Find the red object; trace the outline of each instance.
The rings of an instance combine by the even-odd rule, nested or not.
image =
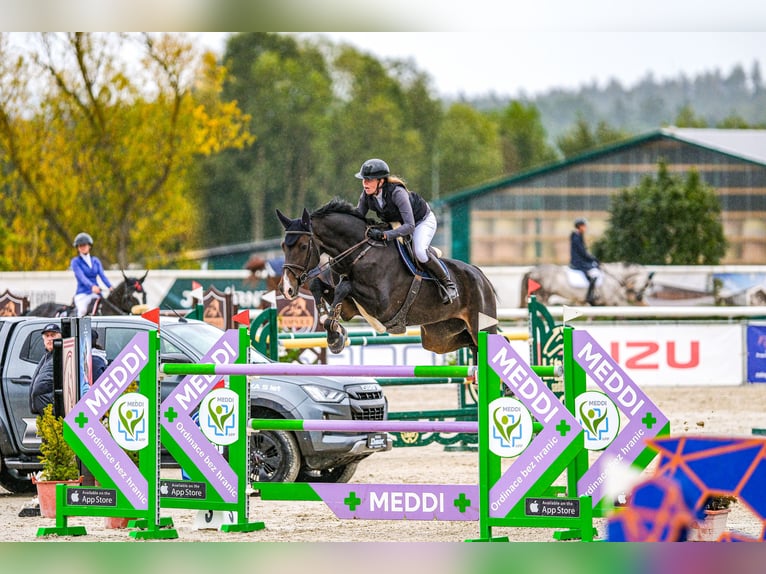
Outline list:
[[[244,325],[249,326],[250,322],[250,310],[244,310],[233,316],[233,321],[240,324]]]
[[[201,289],[202,287],[202,286],[199,282],[192,280],[192,290]]]
[[[154,308],[140,315],[144,318],[158,325],[159,327],[160,319],[160,308]]]
[[[541,284],[532,279],[528,279],[528,294],[531,294],[541,288]]]

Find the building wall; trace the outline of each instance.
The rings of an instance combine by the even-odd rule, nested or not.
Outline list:
[[[703,180],[714,188],[721,200],[723,225],[730,246],[721,264],[766,264],[766,167],[718,152],[658,135],[659,136],[546,170],[525,178],[511,179],[508,185],[465,199],[465,210],[458,204],[450,206],[441,217],[439,242],[441,246],[452,246],[453,256],[469,255],[470,262],[479,265],[529,265],[541,263],[567,263],[569,258],[569,236],[575,217],[584,216],[589,220],[588,240],[591,244],[606,231],[610,198],[624,188],[635,187],[646,176],[656,176],[658,160],[664,159],[670,172],[682,176],[695,168]]]

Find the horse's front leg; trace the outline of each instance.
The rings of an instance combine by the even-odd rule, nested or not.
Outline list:
[[[314,278],[309,284],[309,288],[314,298],[317,308],[320,320],[323,322],[330,314],[332,310],[331,308],[330,301],[335,299],[335,294],[332,286],[323,281],[319,278]]]
[[[324,322],[324,327],[327,333],[327,337],[328,347],[332,353],[337,354],[341,352],[345,348],[345,344],[347,331],[339,322],[341,315],[342,306],[345,299],[351,292],[352,288],[351,283],[348,279],[343,279],[335,288],[331,314]]]

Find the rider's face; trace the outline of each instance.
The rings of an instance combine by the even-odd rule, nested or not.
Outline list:
[[[381,181],[380,179],[363,179],[362,181],[364,192],[368,195],[374,195],[377,193],[379,185]]]

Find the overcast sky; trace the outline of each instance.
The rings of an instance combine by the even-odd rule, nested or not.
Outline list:
[[[628,89],[651,73],[656,80],[674,78],[681,74],[691,77],[700,73],[718,70],[726,76],[739,63],[749,76],[755,61],[766,67],[766,32],[709,32],[627,31],[618,32],[541,30],[537,32],[513,31],[498,33],[476,32],[321,32],[336,42],[347,42],[380,58],[411,58],[420,70],[427,72],[439,96],[460,95],[474,96],[494,92],[500,95],[533,95],[555,88],[575,88],[595,82],[602,87],[615,78]],[[223,37],[206,39],[209,46],[223,46]]]
[[[753,62],[766,56],[766,33],[590,32],[560,32],[542,31],[493,34],[475,32],[455,33],[358,33],[330,34],[336,40],[344,40],[381,57],[411,58],[433,78],[438,92],[442,95],[476,95],[493,91],[499,94],[516,95],[522,92],[533,94],[553,88],[573,88],[596,81],[602,87],[613,77],[628,88],[650,73],[657,79],[675,77],[682,73],[688,76],[717,69],[727,75],[736,64],[741,64],[749,75]]]

